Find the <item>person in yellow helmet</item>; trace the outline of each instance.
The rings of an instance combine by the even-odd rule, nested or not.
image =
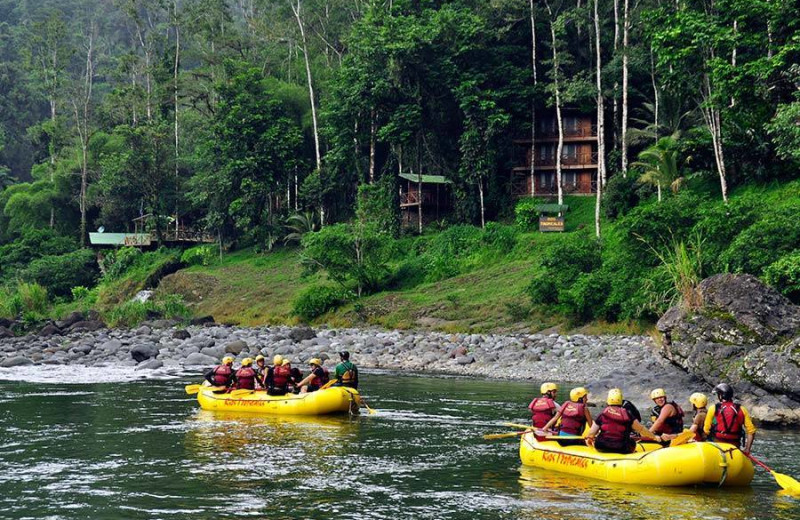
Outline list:
[[[586,443],[599,451],[618,453],[632,453],[635,449],[636,444],[631,438],[631,434],[635,431],[645,438],[654,439],[662,443],[662,437],[654,435],[627,411],[623,406],[623,395],[621,390],[616,387],[608,391],[607,406],[598,416],[586,436]]]
[[[283,366],[283,357],[280,355],[275,355],[273,359],[273,365],[269,367],[265,379],[264,385],[267,389],[268,395],[284,395],[287,393],[290,374],[290,366]]]
[[[540,429],[544,428],[555,415],[559,406],[555,399],[558,391],[558,387],[555,383],[549,382],[545,382],[540,387],[541,396],[533,399],[528,407],[532,415],[532,423],[534,427]]]
[[[205,379],[213,386],[218,386],[228,388],[235,382],[235,376],[232,367],[235,359],[231,356],[225,356],[222,360],[221,364],[211,369],[204,374]]]
[[[300,390],[300,386],[298,383],[302,380],[303,376],[302,371],[297,368],[292,366],[290,358],[284,358],[282,362],[282,366],[289,368],[289,382],[287,388],[287,393],[293,393],[297,394]]]
[[[255,390],[256,386],[256,372],[252,366],[253,362],[252,358],[247,357],[247,358],[242,359],[240,368],[235,372],[236,388],[239,389]]]
[[[656,388],[650,393],[650,398],[654,401],[655,405],[652,409],[652,419],[653,423],[649,429],[653,434],[662,435],[665,440],[670,440],[683,431],[684,423],[683,421],[684,413],[681,407],[675,401],[668,401],[667,394],[663,388]]]
[[[322,361],[318,358],[313,358],[308,361],[311,368],[310,374],[297,384],[300,389],[300,393],[312,392],[318,390],[330,380],[329,371],[322,366]]]
[[[255,361],[254,369],[256,372],[256,381],[259,387],[266,388],[264,384],[264,380],[266,376],[267,369],[265,356],[260,354],[256,356]]]
[[[592,417],[587,405],[588,397],[588,391],[583,387],[577,387],[570,390],[570,401],[563,404],[558,410],[555,416],[544,426],[543,430],[550,430],[561,420],[559,431],[559,435],[581,435],[586,425],[591,427],[593,423]]]
[[[689,430],[695,433],[695,441],[705,441],[705,436],[703,427],[707,413],[707,404],[708,400],[705,394],[695,392],[688,398],[693,408],[695,414]]]

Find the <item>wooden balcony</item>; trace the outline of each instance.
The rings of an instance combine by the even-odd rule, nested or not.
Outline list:
[[[597,152],[593,152],[574,155],[562,155],[561,162],[562,168],[570,169],[583,168],[596,168],[598,165],[598,156]],[[550,169],[556,167],[556,157],[537,157],[535,161],[535,169]]]

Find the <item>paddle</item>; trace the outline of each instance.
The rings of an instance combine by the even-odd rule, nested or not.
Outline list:
[[[369,414],[376,414],[377,412],[373,409],[369,407],[369,406],[361,395],[359,393],[358,399],[363,406],[367,409]]]
[[[515,423],[505,422],[501,424],[503,425],[501,426],[505,426],[513,428],[520,428],[528,430],[533,429],[533,426],[529,424],[527,425]]]
[[[800,495],[800,482],[787,475],[776,472],[750,454],[743,451],[741,452],[752,461],[769,472],[775,479],[779,486],[793,494]]]
[[[338,381],[335,378],[330,380],[329,381],[319,388],[319,390],[323,390],[326,389],[330,387]]]
[[[225,390],[225,387],[217,386],[209,386],[205,387],[201,384],[191,384],[185,386],[185,390],[187,394],[192,395],[196,394],[202,389],[206,389],[210,390],[215,391]]]
[[[671,439],[669,446],[670,447],[678,446],[686,443],[695,438],[695,433],[689,430],[685,430],[675,437],[676,438]]]
[[[239,397],[252,394],[255,390],[245,389],[238,389],[231,391],[229,395],[232,397]]]

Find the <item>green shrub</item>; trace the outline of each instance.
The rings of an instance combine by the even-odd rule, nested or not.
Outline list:
[[[30,229],[25,231],[21,237],[8,244],[0,246],[0,277],[8,279],[19,269],[24,268],[32,261],[43,256],[60,255],[74,251],[79,246],[72,238],[59,236],[52,229]]]
[[[184,319],[191,315],[181,296],[177,295],[168,295],[162,298],[152,299],[144,303],[137,301],[129,301],[115,307],[103,315],[109,326],[114,327],[132,327],[154,315],[172,319]]]
[[[293,303],[293,314],[306,321],[310,321],[343,304],[353,299],[353,293],[337,287],[318,285],[320,286],[313,286],[301,292],[295,299]]]
[[[44,315],[48,309],[49,303],[47,289],[37,283],[28,283],[20,282],[17,287],[16,294],[13,298],[17,300],[15,306],[17,309],[17,313]]]
[[[605,308],[606,297],[611,287],[611,280],[606,271],[602,270],[580,273],[575,281],[567,290],[563,291],[561,297],[563,311],[574,320],[587,321],[597,317],[608,317]]]
[[[101,269],[104,274],[103,276],[105,280],[114,280],[120,278],[123,274],[140,260],[143,254],[138,248],[130,247],[124,247],[115,251],[111,251],[104,256],[101,261]]]
[[[782,208],[776,211],[765,214],[762,218],[738,235],[720,257],[720,262],[734,272],[744,272],[760,276],[768,266],[776,262],[782,257],[800,248],[800,206],[795,205]]]
[[[54,296],[65,297],[71,295],[72,288],[76,286],[94,286],[99,276],[99,271],[94,253],[87,249],[81,249],[76,251],[62,255],[54,256],[45,256],[32,261],[28,268],[21,273],[21,277],[24,281],[36,283],[45,287]]]
[[[630,210],[637,206],[640,200],[640,192],[641,186],[635,177],[631,175],[624,177],[621,175],[613,175],[607,182],[603,194],[603,206],[605,214],[608,218],[613,219],[624,216],[630,212]]]
[[[207,266],[213,264],[217,257],[216,253],[217,250],[216,246],[208,244],[193,247],[184,251],[181,256],[181,262],[190,266],[197,265]]]
[[[730,245],[737,235],[755,223],[759,217],[758,213],[759,207],[763,207],[755,197],[743,197],[730,200],[729,204],[719,203],[702,205],[698,210],[699,219],[693,231],[703,237],[704,241],[702,253],[704,265],[708,266],[711,272],[724,272],[726,268],[721,259],[721,255]]]
[[[18,306],[18,300],[15,298],[16,294],[9,289],[0,287],[0,318],[5,318],[12,319],[16,317],[19,311]]]
[[[589,273],[602,267],[602,259],[599,245],[597,240],[585,233],[575,233],[570,235],[565,235],[563,239],[550,245],[542,254],[537,271],[528,287],[528,293],[533,303],[551,304],[564,302],[568,292],[581,273]]]
[[[507,253],[514,249],[517,243],[518,233],[517,229],[513,226],[504,225],[494,222],[490,222],[486,224],[483,235],[482,242],[492,248],[502,253]]]
[[[81,300],[88,297],[90,293],[89,289],[83,286],[76,286],[71,289],[71,293],[73,301]]]
[[[535,207],[541,203],[534,198],[528,197],[526,198],[521,198],[517,203],[514,210],[515,214],[515,223],[518,228],[524,231],[529,231],[535,229],[538,223],[539,215]]]
[[[767,267],[764,272],[764,277],[767,283],[774,287],[793,302],[800,305],[800,252],[795,252],[784,256]]]
[[[465,268],[465,260],[469,257],[475,255],[480,252],[484,233],[480,228],[468,225],[457,225],[449,228],[440,234],[436,235],[426,242],[420,256],[427,267],[425,279],[426,282],[434,282],[460,274]]]

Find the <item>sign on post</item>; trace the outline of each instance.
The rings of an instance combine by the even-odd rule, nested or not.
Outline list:
[[[541,216],[539,218],[539,230],[542,232],[563,232],[565,229],[565,217]]]

